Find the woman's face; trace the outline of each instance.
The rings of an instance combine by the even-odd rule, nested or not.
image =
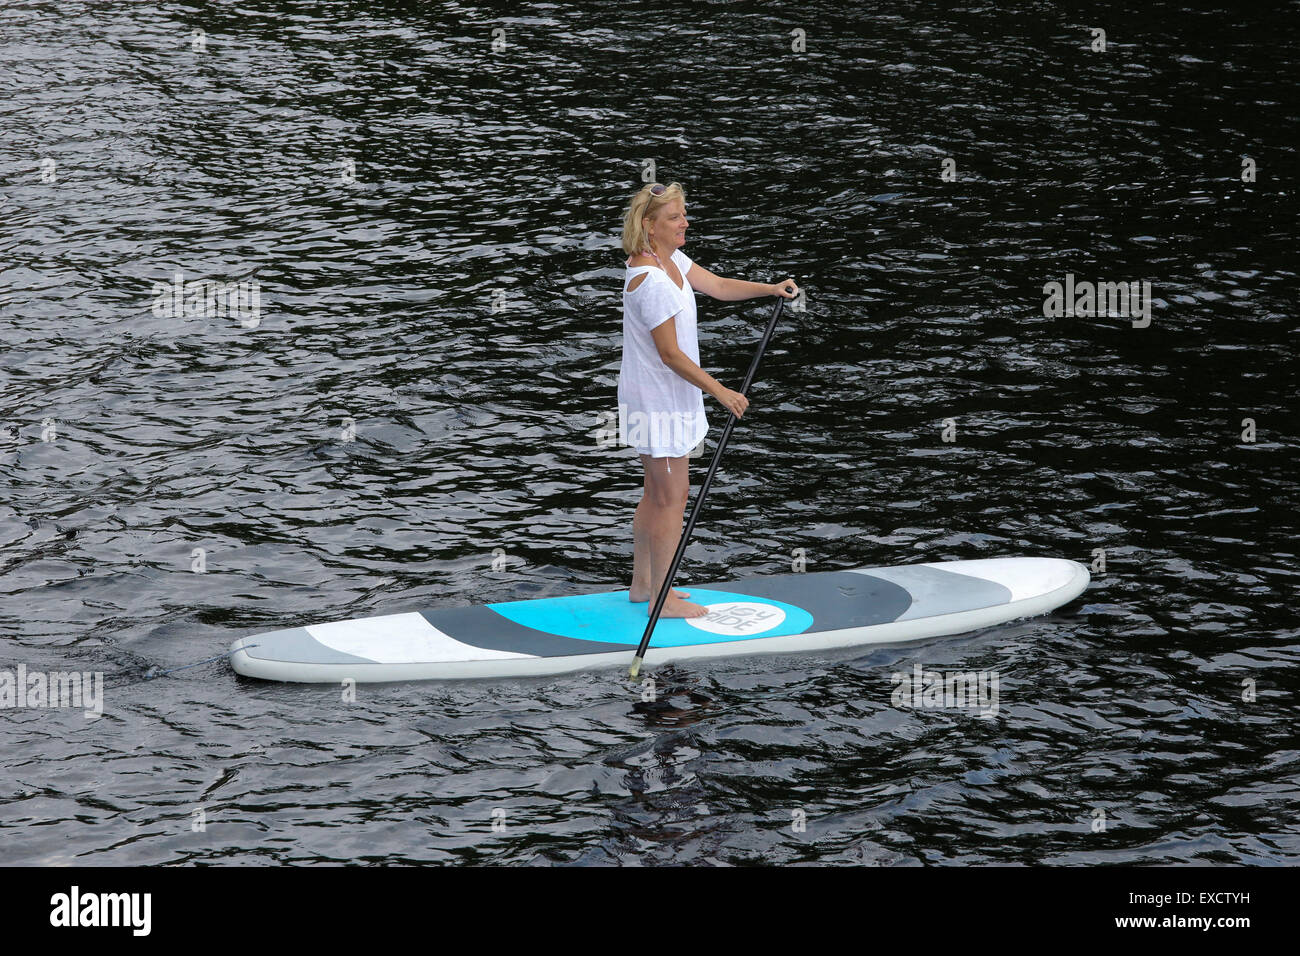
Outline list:
[[[685,244],[685,232],[688,226],[684,204],[680,198],[659,206],[655,213],[655,217],[647,222],[647,234],[653,248],[671,252]]]

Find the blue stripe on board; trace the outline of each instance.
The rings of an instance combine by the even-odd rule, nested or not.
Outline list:
[[[633,603],[628,600],[628,591],[622,591],[489,604],[485,606],[511,621],[534,630],[575,639],[612,644],[638,644],[647,624],[647,602]],[[651,641],[651,647],[677,647],[797,634],[807,631],[813,625],[813,615],[800,607],[774,599],[752,596],[736,591],[716,591],[689,586],[691,602],[705,605],[732,603],[745,601],[777,607],[785,614],[784,620],[775,626],[746,633],[713,633],[694,626],[681,619],[660,618]]]

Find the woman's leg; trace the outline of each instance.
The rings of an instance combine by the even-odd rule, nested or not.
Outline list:
[[[651,471],[656,460],[647,455],[641,455],[644,473],[643,496],[634,514],[634,566],[632,583],[629,590],[629,599],[635,603],[645,602],[657,596],[657,591],[652,592],[650,587],[651,571],[651,527],[653,520],[653,506],[646,504],[646,499],[651,493]],[[689,592],[673,588],[672,595],[678,598],[689,598]],[[658,459],[662,468],[666,459]]]
[[[629,591],[629,599],[635,603],[645,602],[656,596],[657,592],[651,592],[650,584],[651,574],[651,526],[653,519],[652,508],[644,502],[649,492],[649,477],[643,489],[643,497],[635,512],[633,525],[634,535],[634,564],[632,582]],[[689,597],[689,592],[674,588],[671,594],[679,599]],[[649,458],[643,455],[643,459]]]
[[[653,458],[642,454],[645,477],[643,496],[634,516],[634,563],[633,584],[628,596],[634,601],[647,601],[657,596],[662,587],[680,539],[685,506],[689,493],[688,458]],[[703,606],[682,600],[688,593],[674,589],[665,601],[660,617],[698,617],[708,613]]]
[[[641,455],[644,470],[643,495],[635,511],[633,524],[634,538],[634,563],[632,581],[629,592],[629,599],[634,602],[648,601],[650,574],[650,539],[648,507],[646,501],[650,487],[649,468],[649,456]]]

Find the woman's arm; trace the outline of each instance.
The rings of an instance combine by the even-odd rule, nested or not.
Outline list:
[[[674,318],[670,318],[652,329],[652,335],[661,359],[672,371],[714,398],[740,419],[749,403],[745,396],[725,387],[686,355],[678,346]]]
[[[780,283],[770,284],[758,283],[718,276],[705,269],[697,263],[693,263],[687,273],[687,277],[693,289],[704,293],[712,298],[724,301],[739,301],[761,296],[774,295],[781,295],[786,298],[793,298],[799,290],[791,278]]]

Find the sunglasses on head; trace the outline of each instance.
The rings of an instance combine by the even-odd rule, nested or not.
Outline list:
[[[653,199],[662,196],[666,191],[668,187],[657,183],[651,186],[649,191],[650,195],[647,199],[646,208],[648,214],[649,206]]]

